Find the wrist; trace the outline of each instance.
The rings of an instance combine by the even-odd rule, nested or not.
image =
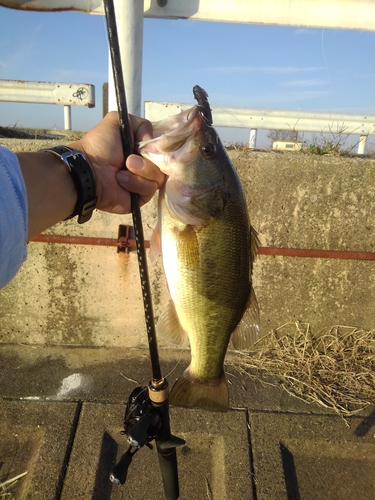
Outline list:
[[[40,150],[54,155],[61,159],[72,179],[77,193],[77,199],[74,211],[71,214],[68,219],[78,215],[78,222],[81,223],[87,222],[91,217],[97,203],[95,177],[91,166],[86,159],[85,155],[82,151],[66,146],[56,146],[56,147]]]
[[[48,228],[68,217],[73,211],[77,201],[77,193],[72,179],[61,159],[53,155],[48,155],[43,152],[28,153],[24,152],[17,154],[27,192],[28,208],[28,241]]]
[[[89,165],[93,174],[95,182],[95,184],[97,180],[96,177],[96,173],[94,165],[94,162],[90,154],[89,154],[84,146],[83,141],[79,140],[76,141],[67,145],[66,147],[70,148],[72,150],[77,150],[83,153],[84,156],[86,161]]]

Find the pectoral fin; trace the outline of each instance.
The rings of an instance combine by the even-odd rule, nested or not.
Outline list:
[[[242,350],[251,346],[257,339],[259,331],[259,309],[256,297],[253,289],[251,286],[247,307],[243,316],[232,335],[232,341],[235,349]]]
[[[158,258],[161,253],[161,238],[160,223],[158,222],[153,232],[150,242],[150,258],[151,262],[154,262]]]
[[[156,328],[158,336],[159,335],[166,340],[175,344],[181,344],[187,339],[187,335],[185,331],[181,326],[178,318],[174,304],[172,300],[170,300],[165,307],[162,312],[160,316]]]

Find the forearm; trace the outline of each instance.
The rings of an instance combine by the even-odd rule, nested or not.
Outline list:
[[[73,212],[77,201],[77,193],[72,179],[63,161],[56,156],[45,152],[37,153],[18,153],[17,155],[26,187],[28,200],[28,241],[32,238],[48,228],[70,216]]]

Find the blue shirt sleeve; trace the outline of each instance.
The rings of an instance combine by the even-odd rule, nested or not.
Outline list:
[[[9,150],[0,146],[0,288],[4,286],[13,278],[27,257],[27,222],[28,218],[27,205],[27,193],[18,160],[15,154]]]

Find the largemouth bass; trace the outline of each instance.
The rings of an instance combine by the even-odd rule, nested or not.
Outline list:
[[[188,335],[191,352],[191,364],[172,388],[169,401],[173,405],[202,408],[214,411],[227,411],[229,407],[228,388],[223,368],[226,351],[231,337],[235,348],[244,349],[255,341],[259,328],[259,310],[251,282],[252,266],[258,243],[256,233],[250,225],[246,203],[239,178],[215,130],[211,124],[206,102],[204,106],[199,105],[157,123],[153,124],[154,138],[139,144],[139,152],[157,165],[166,176],[165,184],[159,193],[158,212],[158,225],[151,240],[151,254],[153,259],[160,253],[171,299],[161,314],[157,326],[157,333],[176,343],[181,343]]]

